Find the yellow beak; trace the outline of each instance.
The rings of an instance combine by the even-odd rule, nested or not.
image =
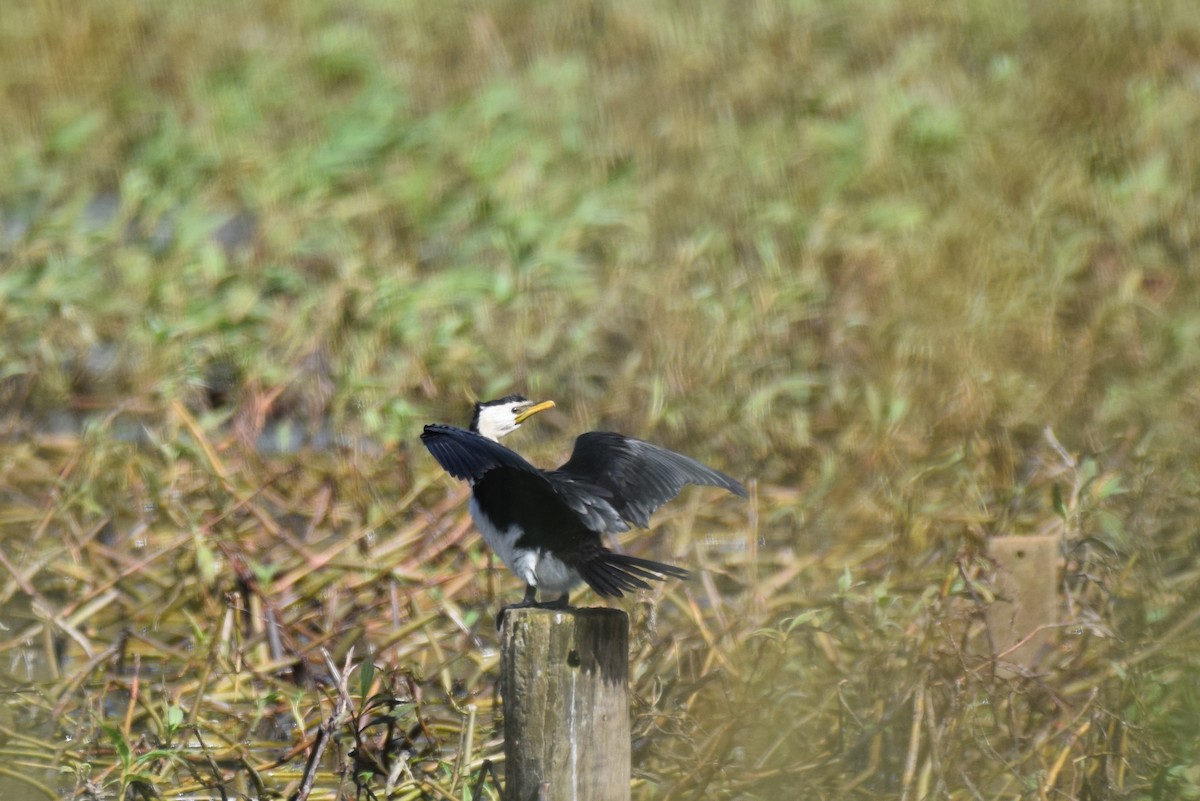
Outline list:
[[[555,407],[555,402],[551,400],[547,400],[539,403],[534,404],[516,415],[514,419],[515,423],[520,424],[533,415],[539,412]]]

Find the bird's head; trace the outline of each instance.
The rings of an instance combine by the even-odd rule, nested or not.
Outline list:
[[[533,402],[520,395],[509,395],[499,399],[476,403],[474,415],[470,427],[472,431],[488,439],[495,441],[517,429],[527,419],[537,413],[556,406],[553,401]]]

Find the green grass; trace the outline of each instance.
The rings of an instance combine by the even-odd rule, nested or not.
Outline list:
[[[464,420],[472,398],[519,391],[560,404],[513,444],[542,464],[555,461],[577,431],[607,426],[678,448],[756,483],[752,505],[688,495],[639,546],[707,574],[634,608],[635,798],[777,798],[807,786],[814,798],[1200,798],[1196,546],[1200,392],[1200,95],[1200,19],[1186,0],[1044,6],[975,2],[529,3],[261,2],[220,9],[102,0],[77,8],[11,3],[0,9],[0,511],[3,679],[0,763],[59,794],[110,797],[147,788],[286,794],[298,783],[310,739],[335,706],[322,646],[340,670],[349,649],[378,665],[353,714],[374,694],[410,738],[411,770],[393,776],[398,798],[461,796],[496,745],[492,608],[520,590],[488,565],[456,494],[415,440],[423,422]],[[1045,674],[1007,679],[990,670],[981,615],[992,594],[989,537],[1061,532],[1062,630]],[[339,780],[338,752],[322,773],[315,797],[332,797]],[[471,705],[479,716],[470,748],[461,741]]]

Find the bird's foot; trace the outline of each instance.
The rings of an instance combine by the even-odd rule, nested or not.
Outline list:
[[[496,624],[497,630],[501,629],[506,612],[511,609],[534,608],[565,610],[571,608],[568,601],[569,593],[564,592],[560,597],[550,601],[538,602],[536,598],[536,587],[527,587],[526,593],[522,601],[502,606],[497,614]]]
[[[532,601],[523,601],[518,603],[507,604],[501,607],[497,613],[496,622],[497,631],[501,630],[506,613],[511,609],[536,608],[538,604]]]

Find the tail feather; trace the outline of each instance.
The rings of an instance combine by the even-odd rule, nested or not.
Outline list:
[[[646,579],[661,581],[670,578],[687,579],[691,576],[687,570],[668,564],[617,553],[604,549],[578,568],[581,575],[589,586],[598,594],[605,597],[621,597],[628,591],[651,588]]]
[[[605,569],[593,569],[584,572],[584,579],[595,592],[603,597],[618,597],[623,594],[620,582]]]

